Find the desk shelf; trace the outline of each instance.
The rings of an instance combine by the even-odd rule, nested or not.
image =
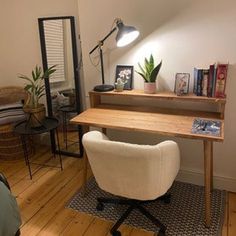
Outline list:
[[[182,96],[178,96],[173,92],[167,91],[163,92],[159,92],[155,94],[146,94],[141,90],[125,90],[122,92],[117,92],[113,91],[107,92],[97,92],[93,91],[89,92],[90,100],[90,105],[92,108],[97,107],[102,104],[101,96],[102,97],[109,97],[107,96],[113,97],[134,98],[139,98],[166,101],[179,101],[185,103],[193,102],[194,103],[209,104],[212,106],[216,106],[217,108],[217,112],[215,112],[220,119],[224,119],[224,115],[226,100],[225,98],[216,98],[210,97],[196,96],[195,94],[191,93],[187,95]]]

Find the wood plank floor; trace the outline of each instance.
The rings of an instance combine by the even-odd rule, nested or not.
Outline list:
[[[63,157],[63,161],[64,171],[56,168],[42,168],[37,171],[38,167],[32,164],[32,170],[37,172],[33,174],[33,180],[29,180],[28,170],[23,160],[14,160],[8,161],[0,160],[0,171],[6,175],[11,186],[13,194],[16,196],[20,208],[23,224],[22,222],[21,232],[23,236],[32,236],[36,235],[47,236],[55,236],[59,235],[72,236],[109,236],[109,230],[112,223],[81,213],[73,211],[64,207],[69,200],[81,186],[82,172],[82,160],[70,157]],[[225,221],[222,234],[224,236],[236,236],[236,194],[228,193],[227,209],[225,216]],[[128,226],[122,226],[120,229],[123,236],[153,236],[153,233],[138,230]],[[39,162],[47,160],[51,155],[50,151],[45,147],[38,147],[36,150],[35,160]],[[57,160],[53,159],[51,164],[59,164]]]

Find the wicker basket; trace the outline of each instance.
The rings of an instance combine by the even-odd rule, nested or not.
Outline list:
[[[24,112],[28,114],[28,117],[31,127],[38,127],[42,126],[42,123],[41,123],[45,118],[46,114],[46,110],[44,104],[38,104],[40,105],[36,108],[32,108],[28,106],[27,105],[23,107]]]
[[[8,160],[12,160],[21,159],[24,157],[24,152],[20,136],[19,135],[14,133],[13,131],[13,127],[15,127],[11,124],[6,124],[8,125],[1,125],[0,128],[0,159]],[[33,142],[31,137],[29,136],[26,141],[26,145],[28,154],[31,155],[33,154]]]

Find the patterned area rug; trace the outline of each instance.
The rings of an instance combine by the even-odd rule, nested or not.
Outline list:
[[[204,224],[204,187],[176,181],[169,191],[171,194],[171,204],[166,204],[157,200],[157,201],[145,204],[145,208],[167,226],[166,236],[219,236],[221,233],[224,217],[224,212],[226,196],[226,191],[214,190],[212,194],[212,223],[210,228],[206,228]],[[86,197],[83,198],[81,192],[79,192],[72,198],[67,207],[78,211],[83,212],[97,216],[107,220],[115,222],[127,208],[126,206],[119,206],[111,204],[106,204],[104,211],[97,211],[96,208],[97,201],[96,200],[97,197],[114,197],[114,196],[99,189],[95,180],[91,178],[88,183],[88,191]],[[125,222],[125,224],[129,225],[149,231],[157,232],[159,230],[138,211],[134,210]]]

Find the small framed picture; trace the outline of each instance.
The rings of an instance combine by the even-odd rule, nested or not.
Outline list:
[[[189,90],[189,84],[190,74],[188,73],[176,73],[175,82],[175,88],[174,92],[178,95],[181,95],[188,94]]]
[[[124,89],[127,90],[131,90],[132,88],[133,72],[133,66],[129,65],[117,65],[116,68],[115,78],[115,82],[117,82],[118,77],[119,78],[125,83],[124,85]]]

